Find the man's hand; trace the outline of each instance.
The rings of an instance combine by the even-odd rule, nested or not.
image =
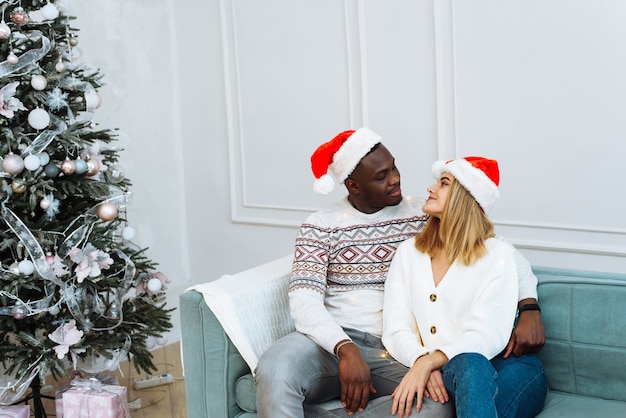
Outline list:
[[[517,324],[513,331],[504,353],[503,358],[507,358],[512,354],[518,357],[524,354],[529,354],[538,353],[545,343],[545,332],[540,313],[538,310],[528,310],[520,313]],[[533,298],[531,302],[521,301],[520,305],[527,303],[536,303]]]
[[[348,415],[351,416],[357,411],[362,412],[368,404],[370,393],[376,393],[371,381],[371,376],[369,367],[364,360],[358,347],[353,343],[349,343],[341,346],[337,353],[339,358],[338,368],[341,385],[341,394],[340,399],[342,404],[345,408]]]

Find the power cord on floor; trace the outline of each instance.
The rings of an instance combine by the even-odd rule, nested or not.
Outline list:
[[[170,384],[176,381],[180,381],[184,380],[184,377],[175,377],[168,373],[174,369],[174,365],[170,363],[153,363],[157,370],[161,366],[166,367],[160,375],[153,376],[152,374],[148,374],[143,378],[138,379],[132,376],[132,369],[129,380],[135,388],[135,382],[157,380],[158,382],[147,383],[150,384],[157,384],[154,386],[141,388],[136,390],[140,390],[144,394],[160,393],[164,394],[160,398],[145,405],[143,405],[142,397],[138,397],[128,403],[129,409],[132,410],[137,410],[151,407],[157,404],[163,400],[168,396],[169,391],[158,389],[152,389],[152,387],[156,387],[163,384]]]

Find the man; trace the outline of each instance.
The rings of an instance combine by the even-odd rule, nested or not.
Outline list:
[[[303,223],[297,236],[289,292],[291,312],[297,331],[279,340],[262,355],[255,373],[257,388],[257,410],[259,418],[296,417],[309,416],[352,416],[358,411],[362,417],[390,416],[391,404],[388,397],[369,400],[391,394],[407,370],[388,355],[381,343],[383,292],[387,270],[398,245],[418,233],[427,217],[421,211],[421,203],[401,194],[400,175],[392,155],[382,143],[379,135],[366,128],[343,132],[319,147],[311,157],[312,169],[316,178],[314,189],[320,193],[330,193],[334,183],[328,171],[347,188],[348,195],[334,206],[313,214]],[[543,327],[537,306],[536,280],[527,261],[516,251],[521,312],[518,324],[505,351],[505,357],[539,351],[544,343]],[[454,412],[445,394],[430,393],[418,417],[454,416]],[[339,397],[345,410],[325,413],[311,405]]]

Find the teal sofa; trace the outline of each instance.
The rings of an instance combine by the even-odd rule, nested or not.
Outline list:
[[[626,274],[618,274],[539,267],[532,267],[539,280],[538,291],[546,333],[546,343],[540,354],[548,377],[549,391],[544,409],[538,418],[626,417]],[[239,341],[245,330],[233,328],[231,318],[238,316],[219,306],[215,309],[223,319],[221,323],[207,304],[202,288],[191,288],[180,295],[180,308],[182,331],[182,347],[188,414],[189,418],[256,418],[255,391],[254,382],[247,361],[254,364],[254,350],[244,341]],[[262,344],[255,343],[258,355],[272,340],[289,331],[292,326],[288,318],[286,290],[292,257],[285,258],[230,276],[224,276],[214,283],[227,285],[213,296],[216,304],[223,303],[235,311],[261,302],[261,310],[273,311],[269,316],[255,315],[250,328],[280,329],[277,335],[264,336]],[[228,292],[238,292],[248,286],[257,286],[249,293],[257,296],[233,304]],[[234,336],[244,356],[231,340],[229,333]],[[264,285],[269,276],[271,285]],[[276,313],[284,310],[282,317]]]

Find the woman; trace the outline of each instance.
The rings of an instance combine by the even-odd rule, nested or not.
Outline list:
[[[420,410],[424,395],[440,402],[454,401],[457,417],[533,417],[542,409],[547,389],[545,378],[539,359],[531,355],[503,359],[497,355],[506,347],[516,315],[518,285],[512,247],[495,237],[493,225],[486,216],[499,196],[499,173],[497,161],[479,157],[467,157],[446,162],[438,161],[433,166],[433,173],[439,181],[428,188],[429,197],[422,209],[430,217],[421,233],[400,245],[392,262],[385,285],[382,341],[391,355],[410,369],[392,395],[393,401],[392,414],[410,415],[413,401],[417,396],[416,411]],[[515,379],[500,379],[500,373],[519,373],[533,373],[532,384],[522,388],[510,384]]]

